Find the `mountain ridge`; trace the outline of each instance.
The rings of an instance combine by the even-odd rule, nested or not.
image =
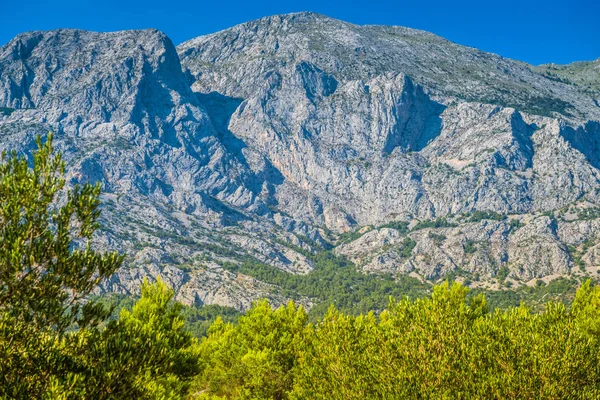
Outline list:
[[[308,277],[319,266],[314,255],[324,248],[352,260],[359,270],[373,274],[409,275],[432,282],[452,273],[483,287],[501,287],[498,272],[504,267],[513,285],[562,275],[593,274],[597,272],[600,192],[600,109],[593,64],[555,70],[529,65],[456,44],[429,33],[398,27],[358,26],[316,14],[300,13],[267,17],[175,45],[157,29],[98,33],[75,30],[60,30],[22,34],[0,49],[0,111],[1,148],[31,152],[34,134],[54,130],[58,147],[66,156],[70,184],[99,181],[104,185],[104,229],[96,244],[128,253],[128,266],[102,285],[103,290],[131,293],[145,277],[163,276],[177,291],[179,299],[189,304],[221,304],[245,310],[254,299],[266,296],[279,305],[289,297],[274,281],[263,281],[250,273],[260,267]],[[319,299],[298,298],[308,306]]]
[[[378,46],[376,50],[384,55],[380,57],[377,53],[369,53],[369,60],[376,70],[374,74],[379,74],[390,68],[386,63],[388,58],[394,60],[395,69],[403,67],[403,71],[423,84],[432,83],[431,79],[428,80],[426,75],[417,70],[425,65],[425,70],[430,69],[430,73],[450,73],[463,80],[469,90],[482,90],[482,78],[489,80],[492,84],[483,83],[483,88],[489,91],[504,80],[510,81],[515,79],[505,75],[502,69],[517,69],[519,79],[525,79],[527,84],[539,92],[536,97],[551,97],[551,91],[545,90],[540,92],[540,82],[551,85],[554,91],[563,91],[569,96],[561,101],[555,100],[557,109],[562,110],[570,104],[568,100],[573,98],[567,85],[551,80],[546,77],[531,70],[534,66],[468,47],[459,45],[427,32],[398,27],[356,25],[318,15],[301,13],[297,14],[268,17],[243,24],[206,36],[202,36],[183,43],[178,46],[183,59],[187,58],[185,52],[189,52],[193,43],[198,44],[206,40],[213,42],[221,36],[231,35],[231,40],[236,40],[240,32],[246,29],[259,32],[267,32],[272,35],[281,30],[288,30],[295,41],[281,48],[288,49],[288,54],[310,45],[311,33],[317,37],[314,41],[318,47],[328,42],[318,35],[328,31],[333,39],[332,45],[326,49],[330,53],[336,53],[341,43],[352,41],[356,42],[357,46],[347,49],[346,53],[352,53],[352,59],[343,58],[344,62],[350,62],[352,68],[363,69],[365,73],[370,73],[364,67],[351,60],[356,60],[354,51],[364,51],[369,52],[369,47]],[[444,67],[440,70],[430,68],[435,58],[428,58],[427,54],[443,55],[445,52],[456,52],[458,59],[451,58],[435,60],[438,64],[461,61],[460,65],[475,60],[475,67],[481,60],[488,63],[487,69],[482,71],[459,71],[450,67],[444,72]],[[510,83],[513,87],[505,87],[505,90],[510,89],[521,97],[509,96],[502,92],[496,92],[495,97],[487,100],[501,100],[509,104],[514,102],[516,106],[526,101],[527,87],[521,87],[517,79],[516,84]],[[334,73],[336,59],[327,61],[327,55],[320,54],[320,58],[326,61],[316,65],[327,72]],[[459,94],[466,99],[472,94],[464,90],[455,90],[451,89],[449,93],[453,95]],[[276,47],[272,39],[261,36],[258,47],[270,40],[269,44],[270,48]],[[243,37],[248,43],[242,44],[247,47],[252,45],[252,40],[259,36]],[[370,34],[373,40],[366,40],[361,46],[361,35]],[[587,104],[586,108],[592,111],[594,115],[598,115],[597,107]],[[476,73],[488,72],[495,74],[493,76],[477,77]],[[265,53],[254,55],[268,58],[270,50],[260,48]],[[425,36],[427,41],[414,41],[414,37]],[[403,44],[402,40],[412,40],[409,47]],[[400,58],[396,56],[405,53],[408,57]],[[464,76],[469,73],[474,75],[474,79]],[[389,46],[392,50],[387,50],[382,44]],[[336,35],[334,31],[341,31],[344,33]],[[414,46],[418,51],[410,51]],[[300,52],[300,56],[306,56],[305,53]],[[390,36],[390,32],[395,35],[400,37]],[[224,56],[219,52],[219,58]],[[202,62],[212,62],[208,59]],[[524,93],[519,94],[516,89]],[[220,44],[219,49],[224,46]],[[439,83],[440,76],[437,77]]]

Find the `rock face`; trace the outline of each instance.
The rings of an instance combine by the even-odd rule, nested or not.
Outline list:
[[[236,160],[229,156],[224,146],[215,136],[215,131],[206,113],[187,84],[174,47],[168,38],[158,31],[133,31],[110,33],[96,33],[68,30],[34,32],[21,35],[2,48],[0,55],[1,92],[0,105],[20,110],[3,121],[4,131],[24,136],[25,143],[31,143],[32,137],[26,130],[40,129],[42,124],[57,132],[69,156],[74,153],[72,179],[77,182],[102,180],[108,191],[135,191],[159,200],[175,196],[181,208],[194,209],[210,208],[202,198],[193,193],[213,186],[233,204],[248,206],[253,203],[253,194],[244,187]],[[5,147],[21,144],[15,138],[2,141]]]
[[[404,235],[393,229],[383,228],[370,231],[355,241],[338,247],[336,251],[349,257],[367,272],[416,273],[426,279],[434,280],[449,273],[468,276],[478,275],[483,280],[492,280],[496,275],[500,266],[509,266],[511,277],[525,282],[535,278],[553,275],[567,275],[571,268],[571,255],[566,243],[559,239],[558,228],[569,229],[570,224],[559,224],[553,219],[547,216],[539,216],[522,227],[511,226],[510,221],[483,220],[475,223],[464,221],[455,227],[419,229]],[[568,243],[577,243],[569,239]]]
[[[207,266],[190,271],[184,271],[174,266],[168,265],[162,268],[153,265],[119,270],[111,279],[102,283],[97,290],[98,294],[108,292],[116,292],[134,295],[139,295],[141,285],[145,279],[154,280],[159,276],[177,292],[176,300],[186,305],[217,304],[242,310],[250,308],[252,302],[264,298],[269,299],[270,303],[277,307],[286,303],[287,299],[277,293],[276,287],[266,284],[244,275],[237,275],[223,269],[211,262]],[[299,303],[308,309],[312,304],[308,299],[300,299]]]
[[[262,19],[183,43],[178,49],[184,67],[196,78],[191,88],[208,96],[216,92],[239,100],[240,105],[232,115],[228,129],[245,144],[242,152],[261,162],[249,165],[254,169],[274,166],[283,176],[274,196],[279,207],[294,217],[335,230],[349,229],[353,225],[380,224],[392,218],[432,218],[444,214],[486,209],[520,213],[560,208],[588,194],[597,181],[595,146],[598,136],[598,124],[587,120],[600,117],[600,109],[584,88],[550,79],[528,65],[453,44],[429,33],[396,27],[357,26],[308,12]],[[565,190],[549,189],[557,182]],[[552,179],[535,179],[548,174]]]
[[[415,274],[434,281],[449,273],[473,275],[491,281],[501,268],[508,269],[510,278],[524,280],[584,271],[600,261],[595,243],[600,190],[600,72],[597,62],[535,67],[453,43],[429,33],[400,27],[358,26],[307,12],[263,18],[174,46],[164,34],[154,30],[99,33],[70,30],[24,33],[0,48],[0,148],[31,152],[35,135],[53,131],[69,165],[70,183],[103,182],[104,226],[96,244],[128,253],[127,267],[103,285],[103,289],[132,293],[142,277],[162,275],[178,290],[178,298],[188,303],[229,305],[243,310],[256,298],[269,295],[276,304],[285,301],[273,286],[219,267],[253,261],[267,264],[290,273],[307,274],[315,267],[309,253],[319,244],[351,258],[367,273]],[[390,221],[411,221],[412,231],[394,229]],[[338,235],[351,230],[355,241],[345,242]],[[416,222],[442,218],[446,223],[423,225]]]

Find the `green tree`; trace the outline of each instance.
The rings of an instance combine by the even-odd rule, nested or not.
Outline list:
[[[85,336],[80,338],[85,345],[85,351],[78,355],[79,375],[83,375],[83,380],[85,393],[96,398],[137,398],[170,399],[185,398],[191,378],[198,374],[199,370],[196,342],[190,333],[184,329],[184,319],[181,313],[182,306],[173,300],[174,291],[159,279],[155,284],[149,284],[146,280],[142,285],[140,298],[130,311],[122,309],[118,320],[111,321],[105,329],[86,332]]]
[[[122,311],[119,319],[105,324],[112,311],[89,299],[89,295],[101,280],[111,276],[122,263],[123,257],[114,252],[100,253],[93,250],[91,243],[93,234],[98,227],[100,186],[88,184],[67,189],[64,176],[65,166],[60,154],[53,154],[51,134],[45,144],[37,137],[38,150],[33,153],[30,167],[28,159],[13,153],[3,155],[0,174],[0,398],[104,399],[125,398],[144,398],[169,399],[182,397],[186,391],[188,379],[199,371],[192,336],[183,329],[184,320],[180,313],[180,305],[172,301],[173,293],[160,281],[153,285],[143,284],[141,297],[131,311]]]
[[[305,313],[291,304],[273,311],[267,302],[256,303],[236,324],[226,324],[217,319],[198,348],[202,372],[195,381],[194,393],[200,398],[307,399],[423,398],[438,399],[460,398],[491,399],[600,399],[600,289],[587,282],[578,291],[571,309],[561,303],[548,302],[542,312],[533,312],[525,306],[491,310],[482,294],[469,297],[469,290],[458,283],[435,286],[431,297],[413,300],[390,301],[387,309],[379,314],[349,315],[332,307],[316,323],[308,323]]]
[[[2,241],[0,248],[0,311],[6,312],[15,319],[41,327],[51,327],[61,333],[75,322],[79,326],[85,326],[95,323],[98,317],[104,317],[101,308],[90,302],[81,307],[80,300],[88,296],[101,280],[111,275],[120,265],[123,258],[116,253],[98,253],[91,248],[91,236],[98,227],[100,184],[76,186],[71,190],[65,190],[64,170],[65,166],[60,154],[53,156],[52,134],[44,144],[37,138],[38,150],[33,155],[33,168],[29,168],[27,159],[13,152],[8,157],[4,153],[0,167],[0,233]],[[63,206],[57,206],[59,199],[64,201]],[[75,243],[80,244],[73,249]]]
[[[490,312],[483,296],[467,299],[468,290],[458,284],[435,286],[431,299],[394,302],[377,318],[373,315],[354,317],[344,315],[332,309],[319,324],[308,326],[303,345],[298,348],[298,361],[291,398],[306,399],[419,398],[552,399],[596,399],[600,394],[600,369],[597,364],[600,352],[597,329],[600,318],[600,291],[587,284],[581,288],[571,310],[558,303],[548,303],[543,313],[532,313],[526,306]]]
[[[92,233],[98,228],[100,186],[87,184],[66,190],[64,175],[65,164],[60,155],[53,155],[51,133],[45,143],[37,137],[38,150],[33,153],[32,169],[26,158],[15,153],[3,154],[0,166],[0,340],[0,393],[21,398],[25,393],[34,398],[47,388],[54,373],[61,374],[69,360],[63,351],[68,345],[64,335],[67,329],[94,327],[107,316],[106,309],[93,302],[82,303],[99,282],[113,274],[122,262],[122,257],[115,253],[98,253],[91,248]]]
[[[296,347],[303,341],[302,337],[308,318],[306,313],[302,307],[296,307],[292,302],[275,310],[265,300],[254,304],[245,316],[240,317],[237,325],[226,324],[220,318],[211,326],[208,336],[200,342],[199,350],[202,372],[196,380],[194,391],[205,397],[220,396],[227,398],[252,399],[285,399],[292,388],[293,380],[293,371],[297,362]]]

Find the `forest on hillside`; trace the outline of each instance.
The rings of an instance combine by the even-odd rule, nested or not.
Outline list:
[[[249,262],[239,267],[296,292],[323,299],[309,312],[293,302],[275,309],[265,300],[256,303],[243,315],[224,307],[190,308],[174,302],[174,292],[162,281],[143,283],[140,298],[91,296],[94,289],[122,265],[124,257],[114,252],[98,253],[92,246],[93,233],[99,228],[100,185],[67,186],[64,161],[52,148],[52,134],[45,142],[38,138],[38,149],[30,160],[13,152],[3,157],[0,169],[0,398],[77,399],[371,399],[423,398],[540,399],[600,399],[600,288],[592,283],[565,279],[515,291],[511,295],[474,292],[458,283],[448,282],[431,287],[416,281],[370,277],[356,272],[352,265],[326,251],[319,255],[317,273],[307,278],[280,274]]]

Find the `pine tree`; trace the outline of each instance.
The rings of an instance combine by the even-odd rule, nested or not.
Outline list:
[[[107,310],[93,302],[82,302],[102,279],[109,277],[122,264],[122,257],[115,253],[98,253],[91,248],[92,233],[98,228],[100,186],[87,184],[66,190],[64,176],[65,164],[60,155],[53,154],[51,133],[46,142],[37,137],[38,150],[33,153],[31,169],[27,159],[14,153],[3,154],[0,168],[0,393],[16,397],[37,397],[47,387],[53,374],[63,373],[70,361],[63,351],[68,345],[65,336],[66,329],[94,327],[107,317]]]
[[[106,322],[112,311],[98,302],[90,301],[89,295],[101,280],[111,276],[122,263],[123,257],[114,252],[100,253],[92,248],[92,236],[98,227],[100,186],[87,184],[68,189],[64,177],[65,165],[60,154],[53,154],[51,134],[45,144],[37,137],[38,150],[33,153],[31,168],[26,158],[13,153],[3,155],[0,174],[0,398],[104,399],[133,398],[173,399],[183,397],[187,391],[189,379],[198,373],[198,359],[191,334],[184,330],[181,306],[173,301],[173,291],[160,281],[153,285],[144,282],[141,298],[131,312],[123,310],[118,320]]]

